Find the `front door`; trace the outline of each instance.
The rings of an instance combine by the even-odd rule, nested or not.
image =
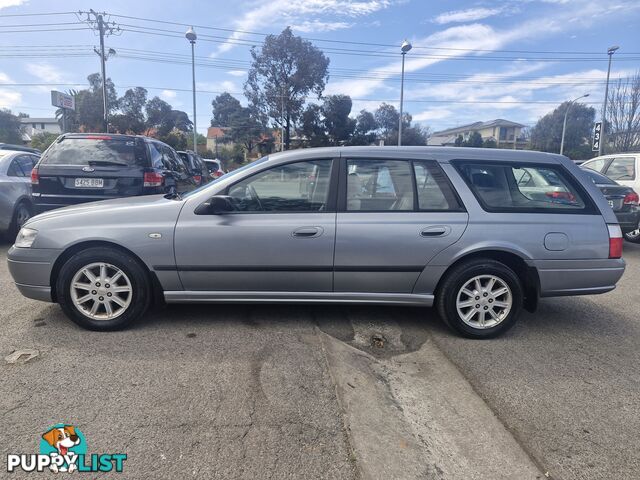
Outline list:
[[[196,215],[193,211],[195,206],[183,209],[176,228],[175,247],[177,268],[185,290],[210,291],[239,291],[328,292],[332,290],[333,260],[336,219],[334,193],[330,192],[332,164],[331,158],[296,162],[273,167],[239,181],[225,190],[236,210],[222,215]]]
[[[398,160],[353,158],[343,161],[341,203],[337,218],[334,287],[335,292],[364,292],[411,293],[416,280],[431,258],[460,238],[466,227],[468,216],[448,180],[436,162],[417,160]]]

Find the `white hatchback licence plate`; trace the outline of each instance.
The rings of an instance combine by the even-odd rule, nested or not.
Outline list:
[[[88,188],[100,188],[104,187],[104,179],[98,178],[75,178],[75,187]]]

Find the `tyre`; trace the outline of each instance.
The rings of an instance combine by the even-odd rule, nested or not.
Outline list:
[[[436,305],[440,316],[452,329],[466,337],[479,339],[496,337],[511,328],[522,310],[523,300],[523,289],[520,279],[514,271],[503,263],[489,259],[473,259],[458,265],[448,272],[437,292]]]
[[[7,232],[7,240],[14,241],[19,231],[22,227],[33,215],[33,210],[29,203],[25,201],[20,201],[15,207],[11,223],[8,231]]]
[[[624,238],[628,241],[634,243],[640,243],[640,228],[637,229],[629,232],[623,233]]]
[[[57,300],[65,314],[77,324],[87,329],[100,331],[117,330],[126,327],[144,314],[150,304],[151,288],[146,269],[133,257],[115,248],[103,247],[93,247],[75,254],[65,262],[60,271],[56,283]]]

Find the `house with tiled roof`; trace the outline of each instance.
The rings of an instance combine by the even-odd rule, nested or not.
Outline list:
[[[520,149],[525,148],[527,142],[522,133],[522,129],[526,126],[519,123],[503,119],[496,119],[488,121],[480,121],[432,133],[427,145],[446,146],[454,146],[457,138],[462,135],[463,141],[468,140],[472,133],[477,132],[481,135],[483,141],[493,139],[499,147],[506,148],[515,148]]]

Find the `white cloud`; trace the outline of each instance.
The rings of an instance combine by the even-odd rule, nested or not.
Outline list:
[[[237,30],[228,37],[228,43],[224,43],[210,56],[215,57],[234,48],[238,41],[248,37],[243,31],[254,31],[263,27],[265,19],[271,19],[272,23],[276,21],[279,26],[296,24],[310,27],[316,22],[318,27],[326,27],[331,23],[348,23],[334,18],[339,17],[350,19],[366,16],[389,7],[398,0],[362,0],[358,1],[344,0],[273,0],[269,2],[261,2],[246,12],[236,21],[234,26]]]
[[[0,108],[9,108],[9,109],[13,108],[21,103],[22,97],[20,93],[12,90],[4,89],[0,89]]]
[[[445,12],[437,16],[433,20],[433,22],[439,24],[443,24],[459,22],[468,22],[475,21],[494,16],[502,12],[503,8],[488,8],[480,7],[478,8],[474,8]]]
[[[43,82],[55,83],[56,82],[65,82],[62,73],[54,66],[50,64],[45,62],[39,63],[29,63],[26,65],[26,69],[30,74],[34,76],[39,80]]]
[[[314,20],[312,21],[305,21],[299,24],[293,25],[290,27],[295,31],[304,33],[315,32],[320,32],[333,31],[343,29],[347,29],[353,26],[353,23],[343,22],[325,22],[318,20]]]
[[[197,82],[196,86],[198,90],[203,90],[215,92],[228,92],[232,94],[237,93],[242,90],[233,82],[228,80],[216,82]]]
[[[232,71],[227,71],[226,73],[235,77],[240,77],[245,75],[248,73],[244,70],[230,70]]]
[[[0,9],[2,9],[15,6],[19,6],[27,2],[27,0],[0,0]]]
[[[176,98],[177,94],[175,91],[171,90],[162,90],[160,94],[160,96],[163,100],[168,101],[169,101]]]

